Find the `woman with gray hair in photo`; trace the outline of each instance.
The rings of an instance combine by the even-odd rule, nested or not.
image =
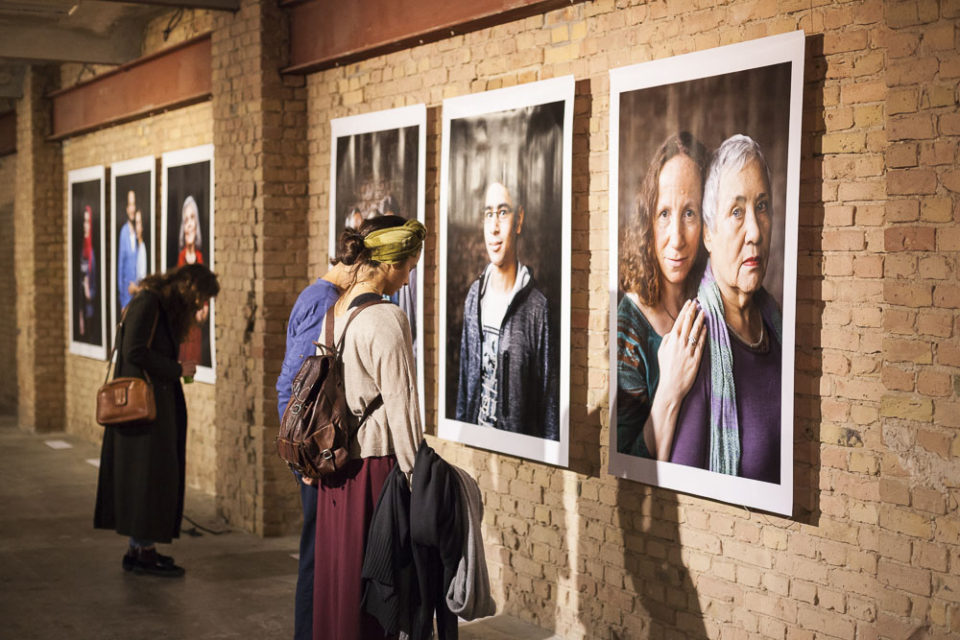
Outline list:
[[[669,461],[766,482],[780,482],[781,315],[778,305],[762,286],[769,262],[773,219],[770,171],[757,142],[739,133],[725,140],[715,152],[705,181],[703,205],[704,243],[710,257],[697,297],[705,315],[708,337],[698,375],[681,408]]]

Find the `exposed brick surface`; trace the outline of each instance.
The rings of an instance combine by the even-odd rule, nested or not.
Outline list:
[[[16,306],[18,334],[16,356],[19,425],[31,431],[52,431],[63,429],[64,377],[64,355],[67,348],[64,303],[66,291],[64,226],[59,217],[45,214],[64,210],[63,175],[59,144],[46,141],[51,132],[50,103],[42,97],[59,85],[58,69],[33,67],[25,73],[23,93],[17,108],[17,146],[16,193],[14,205],[14,267],[17,285]]]
[[[119,125],[64,141],[62,156],[65,176],[71,170],[101,164],[108,166],[112,163],[150,154],[158,158],[165,152],[210,143],[212,122],[210,103],[201,104],[164,113],[145,120]],[[215,434],[214,390],[211,385],[197,383],[185,386],[188,411],[187,463],[187,483],[206,492],[213,492],[216,463]],[[66,430],[96,442],[102,437],[102,429],[95,421],[95,391],[102,381],[106,366],[104,362],[67,353],[66,358],[67,391],[64,404]],[[157,194],[154,238],[159,239],[162,174],[157,168]],[[66,208],[64,204],[64,228],[67,228]],[[159,254],[156,264],[159,269]]]
[[[331,118],[422,102],[428,105],[425,300],[427,431],[436,426],[440,109],[444,98],[573,73],[578,81],[574,123],[571,444],[571,469],[559,469],[428,438],[448,460],[475,473],[485,496],[484,537],[495,597],[503,610],[555,631],[562,638],[947,638],[960,632],[960,464],[960,285],[960,180],[956,80],[960,75],[957,4],[932,0],[816,2],[805,0],[735,0],[732,4],[598,0],[301,77],[279,77],[285,30],[276,2],[245,0],[236,15],[195,12],[171,41],[213,29],[213,102],[68,141],[59,167],[31,115],[43,106],[34,99],[22,124],[14,218],[29,231],[16,237],[18,375],[44,357],[67,376],[67,390],[44,402],[31,381],[18,378],[21,418],[38,425],[37,408],[65,407],[68,427],[93,437],[91,375],[101,364],[64,355],[63,232],[25,223],[39,205],[63,211],[63,170],[213,141],[216,146],[217,269],[224,287],[217,304],[218,383],[190,388],[191,442],[189,465],[210,470],[190,480],[219,494],[219,507],[233,524],[265,534],[291,531],[297,522],[296,495],[270,444],[276,424],[272,386],[282,357],[284,323],[299,289],[326,268]],[[795,516],[781,518],[613,478],[605,473],[608,436],[608,69],[800,28],[807,34],[801,169],[795,406]],[[144,37],[144,52],[161,46],[162,15]],[[42,289],[38,255],[53,264],[53,291]],[[36,312],[56,309],[49,335]],[[53,335],[55,348],[47,355],[35,336]],[[55,168],[50,186],[41,174],[46,161]]]
[[[7,301],[0,309],[0,362],[13,363],[17,362],[17,330],[16,281],[14,257],[14,247],[15,233],[0,233],[0,299]],[[0,229],[14,230],[14,205],[16,185],[17,157],[15,153],[0,157]],[[6,373],[0,381],[0,413],[17,413],[18,397],[17,367],[7,366]]]
[[[820,515],[785,530],[772,521],[694,498],[680,498],[604,477],[588,453],[606,442],[606,286],[574,294],[574,323],[588,338],[573,345],[572,362],[586,362],[586,371],[571,371],[572,378],[588,387],[572,407],[572,471],[541,469],[538,465],[438,442],[441,452],[479,474],[487,499],[486,537],[495,584],[508,610],[572,637],[668,637],[688,633],[705,637],[878,638],[923,625],[936,604],[940,634],[949,633],[952,612],[933,586],[945,575],[944,552],[935,542],[912,554],[913,540],[935,536],[928,509],[941,507],[929,487],[957,487],[958,475],[947,459],[959,449],[947,425],[956,399],[958,348],[950,314],[957,304],[956,148],[955,94],[948,75],[956,58],[955,21],[933,3],[864,1],[811,8],[810,3],[740,2],[699,10],[682,3],[595,2],[312,75],[309,82],[311,260],[322,260],[326,243],[330,118],[422,101],[432,109],[446,97],[569,73],[588,81],[592,102],[582,128],[588,161],[584,199],[574,193],[574,227],[598,231],[573,249],[589,252],[574,264],[574,281],[605,283],[605,252],[608,112],[606,72],[609,68],[801,27],[808,33],[806,93],[805,132],[812,143],[802,162],[801,198],[820,209],[801,230],[798,292],[797,459],[814,461],[808,470],[798,466],[799,510],[814,508]],[[438,125],[428,137],[428,227],[436,231]],[[428,425],[435,423],[434,381],[428,368]],[[560,559],[531,542],[560,540]],[[544,595],[537,585],[558,576],[557,590]],[[576,488],[577,501],[555,499],[552,493]],[[427,270],[427,298],[435,296],[436,278]],[[446,77],[424,74],[442,59]],[[427,360],[432,363],[438,338],[429,336]],[[518,65],[517,50],[527,51],[530,68]],[[686,516],[671,524],[680,503]],[[897,625],[877,625],[881,614]],[[424,259],[436,266],[430,247]],[[939,518],[954,522],[954,511]]]
[[[286,320],[298,292],[307,282],[306,198],[307,164],[305,81],[302,76],[281,77],[278,70],[286,63],[282,56],[287,49],[285,15],[274,3],[245,0],[238,12],[216,15],[212,42],[213,98],[213,139],[216,149],[217,264],[222,286],[218,302],[218,366],[224,373],[217,381],[215,446],[218,456],[216,490],[219,508],[230,521],[260,534],[273,535],[294,531],[299,519],[299,495],[288,470],[277,457],[273,443],[277,426],[275,383],[284,354]]]

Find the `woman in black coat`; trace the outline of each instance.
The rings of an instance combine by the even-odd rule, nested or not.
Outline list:
[[[156,403],[156,420],[151,424],[139,426],[107,426],[103,437],[94,523],[95,528],[113,529],[131,540],[122,562],[124,570],[163,576],[181,576],[185,572],[170,557],[157,553],[155,543],[168,543],[179,536],[183,510],[187,416],[180,376],[193,377],[197,363],[177,361],[179,346],[192,325],[202,321],[205,304],[220,291],[216,276],[205,266],[197,264],[184,266],[144,278],[140,290],[127,306],[119,340],[116,376],[143,377],[146,372],[153,386]]]

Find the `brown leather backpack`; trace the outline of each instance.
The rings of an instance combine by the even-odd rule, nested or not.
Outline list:
[[[291,396],[282,418],[276,443],[278,454],[292,468],[307,477],[316,478],[335,472],[349,460],[350,441],[368,416],[383,403],[380,394],[366,408],[356,427],[351,429],[350,423],[353,418],[347,405],[344,391],[342,350],[347,329],[355,317],[366,308],[387,301],[375,300],[363,304],[356,308],[348,319],[339,343],[333,347],[334,318],[332,312],[327,316],[324,344],[315,343],[322,351],[321,355],[308,356],[293,380]]]

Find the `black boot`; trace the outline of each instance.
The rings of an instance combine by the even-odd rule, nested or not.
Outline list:
[[[174,564],[171,557],[169,563],[161,561],[161,555],[157,553],[155,548],[141,548],[137,559],[133,566],[133,572],[140,575],[145,574],[166,577],[182,577],[185,573],[184,568]]]
[[[138,547],[130,545],[126,553],[122,559],[122,566],[125,571],[132,571],[136,563],[138,556]],[[158,563],[166,565],[174,565],[174,559],[170,556],[157,553]]]

